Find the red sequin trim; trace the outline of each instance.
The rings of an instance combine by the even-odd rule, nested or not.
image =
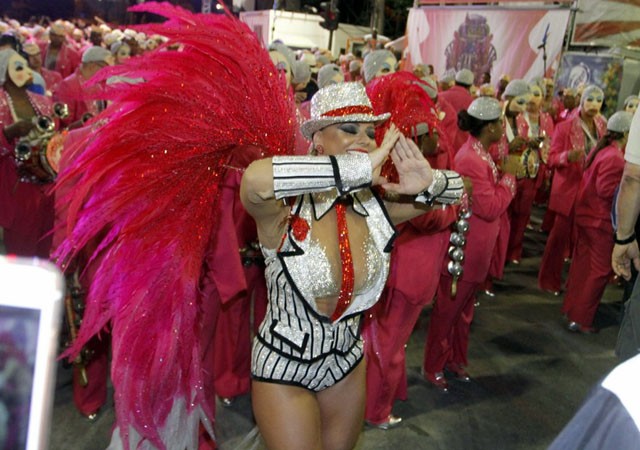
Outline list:
[[[337,217],[338,239],[342,269],[342,281],[337,304],[335,309],[330,319],[335,322],[346,310],[350,304],[352,299],[354,288],[354,269],[348,233],[346,214],[346,205],[338,203],[335,206]]]
[[[291,225],[292,231],[294,238],[298,241],[303,241],[306,237],[310,228],[310,227],[306,220],[297,215],[293,215],[291,221]]]
[[[341,108],[333,109],[321,115],[326,116],[333,117],[350,115],[355,114],[366,114],[373,115],[374,113],[372,108],[368,106],[361,105],[357,106],[350,106]]]

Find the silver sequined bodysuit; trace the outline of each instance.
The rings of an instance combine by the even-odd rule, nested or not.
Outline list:
[[[319,242],[312,238],[307,253],[309,260],[313,262],[313,272],[309,280],[311,284],[314,298],[320,298],[334,296],[338,296],[340,288],[339,282],[333,274],[332,267],[323,247]],[[354,292],[356,295],[369,289],[374,285],[376,275],[380,269],[383,262],[383,258],[376,247],[372,237],[368,236],[364,243],[364,253],[366,261],[366,279],[359,291]]]
[[[315,299],[338,294],[339,289],[324,251],[311,237],[311,229],[298,241],[290,227],[279,251],[262,248],[266,265],[265,274],[269,296],[269,304],[266,316],[254,341],[252,353],[252,376],[258,380],[296,385],[315,391],[321,390],[331,386],[346,376],[361,361],[363,354],[363,343],[360,337],[360,315],[378,300],[387,279],[391,246],[395,232],[380,199],[368,188],[354,194],[354,211],[365,217],[369,231],[369,239],[365,240],[366,253],[367,277],[359,291],[355,292],[351,304],[339,319],[333,322],[317,310]],[[292,214],[299,216],[312,226],[314,216],[317,221],[330,209],[336,196],[328,197],[324,195],[306,194],[298,197],[292,208]]]

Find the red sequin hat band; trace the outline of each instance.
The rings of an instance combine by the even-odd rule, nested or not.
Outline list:
[[[374,115],[374,111],[371,107],[364,105],[358,105],[354,106],[348,106],[328,111],[322,114],[322,117],[337,117],[350,115],[361,114]]]

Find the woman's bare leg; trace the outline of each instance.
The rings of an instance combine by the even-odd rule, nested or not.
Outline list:
[[[347,377],[331,387],[317,393],[321,419],[323,450],[350,450],[354,448],[361,432],[364,419],[366,392],[366,365],[363,359],[359,364]]]
[[[258,427],[268,449],[277,450],[322,450],[320,410],[316,394],[304,388],[252,380],[252,402],[254,414]]]

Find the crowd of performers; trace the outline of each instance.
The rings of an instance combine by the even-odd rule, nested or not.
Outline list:
[[[475,89],[474,74],[464,68],[451,79],[437,80],[429,66],[421,65],[405,71],[392,52],[372,46],[362,58],[349,54],[336,59],[327,51],[295,53],[279,42],[264,50],[247,27],[228,15],[195,15],[167,5],[147,4],[135,8],[168,16],[167,22],[122,32],[102,25],[80,29],[67,22],[53,22],[46,28],[1,22],[0,53],[0,221],[7,253],[53,259],[66,273],[69,283],[70,360],[74,361],[74,402],[81,413],[92,420],[106,403],[109,359],[117,409],[112,448],[213,448],[216,399],[226,406],[251,391],[255,420],[268,448],[353,448],[363,421],[382,430],[399,425],[402,419],[392,414],[393,402],[407,398],[405,346],[425,306],[432,305],[422,367],[424,379],[445,394],[451,382],[467,382],[469,334],[478,292],[494,295],[491,281],[502,278],[505,263],[520,264],[533,204],[548,205],[541,229],[549,234],[539,273],[539,288],[564,297],[561,311],[571,332],[595,333],[594,316],[611,274],[610,259],[614,242],[611,209],[624,164],[624,149],[639,97],[631,95],[611,118],[601,115],[604,93],[595,85],[555,92],[552,80],[501,79],[496,89],[488,82]],[[568,259],[572,262],[564,285],[561,274]]]

